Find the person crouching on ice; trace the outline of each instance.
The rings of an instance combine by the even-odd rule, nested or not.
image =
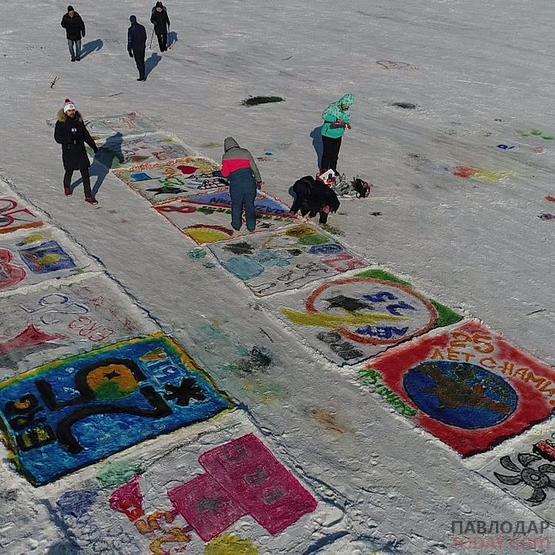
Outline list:
[[[290,210],[290,214],[295,215],[300,210],[302,216],[315,217],[319,212],[319,224],[326,224],[329,214],[338,210],[340,202],[336,194],[331,187],[335,182],[335,173],[331,170],[327,170],[315,178],[311,176],[305,176],[296,181],[292,188],[295,196],[294,202]]]
[[[224,152],[222,160],[222,175],[229,180],[232,209],[232,227],[237,231],[241,230],[243,209],[245,212],[247,230],[253,232],[256,226],[255,200],[258,188],[262,185],[261,177],[257,166],[250,152],[246,149],[240,147],[234,138],[228,136],[224,141]]]

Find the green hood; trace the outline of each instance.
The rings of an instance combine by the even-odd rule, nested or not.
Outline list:
[[[344,133],[344,128],[336,128],[332,127],[333,123],[340,119],[349,125],[351,122],[351,116],[350,109],[355,101],[355,96],[352,94],[346,94],[337,101],[329,105],[323,113],[324,124],[322,128],[322,135],[333,138],[340,138]],[[346,105],[349,107],[346,111],[341,110],[341,105]]]

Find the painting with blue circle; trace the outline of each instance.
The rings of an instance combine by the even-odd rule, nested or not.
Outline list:
[[[468,363],[445,361],[427,361],[409,370],[404,377],[403,384],[407,393],[416,406],[430,417],[449,425],[465,429],[474,429],[485,428],[497,425],[507,419],[516,409],[518,402],[518,395],[511,385],[502,377],[481,367]]]

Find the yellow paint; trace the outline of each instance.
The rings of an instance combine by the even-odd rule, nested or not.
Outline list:
[[[57,264],[62,258],[63,257],[59,254],[58,254],[53,253],[42,256],[38,261],[39,265],[42,267],[46,267]]]
[[[339,327],[352,326],[374,325],[379,324],[384,321],[389,322],[405,321],[410,319],[406,317],[392,316],[388,314],[379,313],[365,314],[352,314],[347,312],[343,315],[332,315],[320,313],[309,313],[297,311],[287,308],[283,308],[282,313],[293,323],[302,325],[329,328],[335,329]]]
[[[32,233],[19,243],[21,245],[28,245],[34,243],[39,243],[43,242],[46,238],[46,236],[42,233],[38,232],[36,233]]]
[[[208,228],[189,228],[184,230],[185,234],[198,244],[204,244],[213,243],[224,240],[230,238],[230,235],[223,232],[219,230]]]
[[[512,174],[512,172],[499,172],[491,171],[477,170],[471,177],[477,180],[489,183],[494,183],[508,179]]]
[[[114,399],[124,397],[134,392],[138,388],[138,383],[132,371],[126,366],[122,364],[109,364],[104,366],[100,366],[89,372],[86,378],[87,385],[95,393],[98,398],[109,398]]]
[[[168,357],[167,356],[163,349],[157,349],[148,353],[147,353],[141,357],[140,357],[142,361],[149,362],[154,362],[164,360]]]
[[[204,555],[259,555],[259,550],[250,540],[240,538],[230,534],[225,534],[213,540],[205,547]]]

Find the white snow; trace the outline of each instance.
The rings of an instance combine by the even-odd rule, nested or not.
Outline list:
[[[68,96],[86,117],[141,111],[163,132],[177,137],[201,154],[220,160],[224,136],[232,135],[256,156],[273,155],[258,163],[268,191],[289,203],[288,189],[297,178],[317,170],[310,132],[321,123],[321,110],[348,91],[357,95],[351,131],[346,132],[338,167],[350,175],[359,174],[375,185],[370,200],[346,200],[329,222],[343,231],[342,241],[365,260],[404,277],[430,297],[481,321],[542,361],[554,366],[553,333],[555,322],[553,222],[537,216],[555,212],[555,203],[544,200],[555,193],[555,141],[520,132],[540,129],[547,136],[555,135],[552,100],[555,5],[547,0],[394,0],[379,2],[212,0],[167,1],[170,18],[178,39],[141,84],[126,50],[127,17],[134,12],[150,33],[149,12],[154,2],[143,0],[75,2],[88,30],[84,43],[100,39],[103,46],[77,63],[70,63],[63,29],[58,25],[67,3],[51,0],[1,4],[0,8],[0,173],[19,195],[45,213],[49,224],[62,229],[104,268],[165,332],[174,336],[247,411],[242,419],[253,422],[280,460],[322,501],[321,510],[291,532],[296,553],[366,553],[370,550],[418,554],[457,553],[450,540],[451,521],[530,521],[539,517],[470,469],[452,450],[389,410],[389,406],[354,383],[350,372],[340,370],[304,345],[258,304],[251,292],[219,268],[186,255],[195,245],[155,212],[148,202],[110,173],[98,192],[99,210],[84,203],[80,187],[67,199],[63,194],[60,149],[48,124]],[[59,553],[70,532],[47,509],[65,490],[78,489],[91,478],[90,469],[61,480],[57,486],[34,489],[5,461],[1,466],[2,522],[0,544],[6,553]],[[275,365],[267,378],[245,377],[225,368],[238,358],[237,345],[267,345],[275,355]],[[194,434],[164,436],[126,451],[128,458],[142,459],[166,453],[195,441]],[[452,175],[458,165],[502,174],[500,180],[462,178]],[[240,102],[251,94],[284,96],[285,102],[246,108]],[[315,409],[334,413],[341,433],[322,426],[314,417]],[[267,544],[255,541],[261,552],[288,552],[286,541],[276,543],[266,534]],[[387,69],[378,60],[405,62],[411,66]],[[114,513],[105,506],[97,521],[106,523]],[[395,102],[415,103],[414,111],[391,106]],[[211,338],[205,331],[212,325],[220,332]],[[146,57],[157,54],[156,37]],[[330,507],[340,508],[341,521]]]

